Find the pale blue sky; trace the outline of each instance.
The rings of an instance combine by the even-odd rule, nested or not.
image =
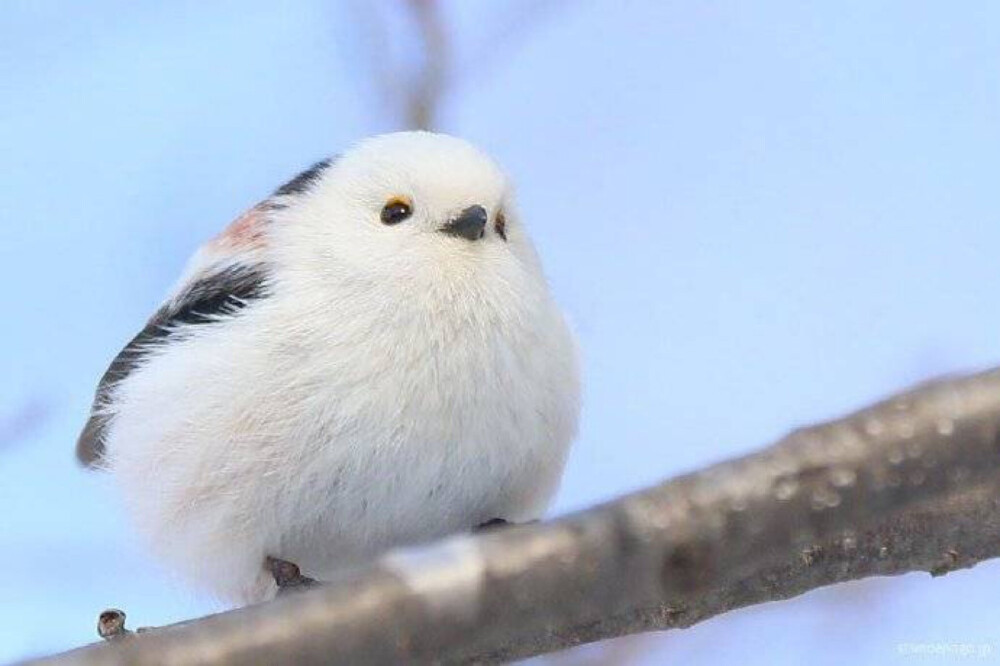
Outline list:
[[[928,375],[1000,364],[1000,260],[1000,4],[989,2],[555,2],[536,12],[523,2],[449,2],[463,75],[443,108],[443,128],[483,145],[511,170],[554,288],[578,330],[586,361],[586,402],[582,428],[555,511],[573,509],[764,444],[797,425],[839,413]],[[111,356],[140,327],[195,246],[298,169],[362,136],[394,127],[366,80],[368,51],[354,11],[345,2],[24,2],[0,5],[0,349],[0,417],[31,394],[52,400],[53,419],[29,438],[0,453],[0,649],[0,661],[90,641],[98,610],[123,606],[137,624],[160,624],[210,609],[161,573],[136,542],[105,480],[78,470],[70,453],[96,381]],[[649,663],[717,664],[912,662],[896,652],[900,642],[988,643],[999,656],[997,564],[935,580],[915,575],[813,593],[795,601],[735,613],[655,640]]]

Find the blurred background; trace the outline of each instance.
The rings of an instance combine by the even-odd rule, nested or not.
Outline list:
[[[1000,3],[849,0],[835,3],[707,1],[703,2],[338,0],[177,2],[6,0],[0,11],[0,663],[93,641],[96,614],[109,605],[126,609],[131,626],[164,624],[218,609],[172,581],[137,543],[106,479],[78,469],[71,454],[97,380],[114,354],[140,328],[195,247],[298,170],[366,135],[422,123],[466,137],[499,158],[519,185],[520,200],[558,298],[568,311],[585,350],[586,398],[581,432],[553,513],[569,511],[766,444],[796,425],[832,417],[927,376],[1000,364],[1000,39]],[[565,664],[947,663],[1000,658],[1000,562],[932,580],[926,575],[864,581],[726,615],[690,629],[583,648],[544,661]],[[973,645],[973,654],[909,654],[912,645]]]

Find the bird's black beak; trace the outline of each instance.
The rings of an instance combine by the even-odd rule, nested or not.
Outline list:
[[[488,218],[488,213],[482,205],[474,205],[465,209],[455,218],[442,227],[440,231],[449,235],[460,236],[471,241],[481,239],[485,234],[485,228]]]

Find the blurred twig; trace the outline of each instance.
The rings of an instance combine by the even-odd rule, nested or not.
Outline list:
[[[302,664],[496,663],[617,636],[658,629],[686,627],[734,608],[787,598],[824,585],[868,576],[927,571],[936,576],[1000,555],[1000,369],[927,384],[839,420],[799,430],[765,450],[694,473],[557,521],[455,538],[435,546],[393,553],[330,584],[268,603],[152,631],[110,644],[86,648],[47,660],[48,664]]]
[[[508,59],[531,33],[566,7],[581,4],[570,0],[528,0],[518,3],[507,2],[495,4],[494,8],[504,10],[502,15],[491,17],[489,34],[482,41],[484,48],[477,49],[475,53],[455,64],[451,79],[453,87],[488,78],[504,59]]]
[[[24,439],[41,426],[49,417],[51,410],[51,403],[38,397],[34,397],[28,400],[21,406],[0,421],[0,450],[7,448]]]
[[[401,123],[407,129],[433,129],[437,126],[438,112],[449,81],[450,71],[450,44],[442,10],[438,0],[405,0],[402,4],[414,29],[419,51],[414,58],[404,58],[398,62],[394,59],[394,46],[401,41],[390,34],[390,16],[385,13],[385,7],[365,1],[351,4],[357,16],[357,23],[366,36],[367,54],[363,61],[369,70],[366,78],[373,84],[384,107],[399,117]],[[404,66],[407,60],[414,60],[418,66],[411,68]]]
[[[569,4],[566,0],[537,0],[530,2],[497,4],[493,9],[496,16],[488,17],[489,28],[475,41],[481,46],[465,59],[455,56],[455,41],[449,27],[441,0],[403,0],[401,4],[414,31],[419,51],[399,62],[393,62],[393,47],[398,40],[393,38],[388,27],[391,23],[384,7],[371,2],[358,2],[353,5],[360,26],[367,39],[368,53],[365,61],[369,70],[367,78],[374,83],[384,107],[397,115],[405,128],[431,130],[439,127],[441,107],[446,94],[465,84],[488,78],[489,71],[512,52],[518,40],[523,38],[547,17],[554,15],[557,9]],[[412,68],[404,66],[408,59],[418,64]]]
[[[424,56],[423,66],[408,99],[406,113],[406,121],[409,128],[429,130],[436,126],[437,112],[446,84],[449,46],[438,0],[409,0],[409,4],[418,28]]]

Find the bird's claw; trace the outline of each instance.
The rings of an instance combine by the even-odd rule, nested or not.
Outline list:
[[[125,627],[126,614],[122,611],[117,609],[107,609],[100,614],[98,619],[97,630],[100,637],[107,641],[110,641],[122,638],[133,633]]]
[[[265,562],[266,569],[271,573],[278,588],[278,593],[282,594],[303,589],[318,584],[315,579],[302,575],[300,568],[294,563],[274,557],[266,557]]]
[[[476,526],[473,530],[473,532],[480,532],[489,531],[510,525],[509,521],[501,518],[494,518]]]

